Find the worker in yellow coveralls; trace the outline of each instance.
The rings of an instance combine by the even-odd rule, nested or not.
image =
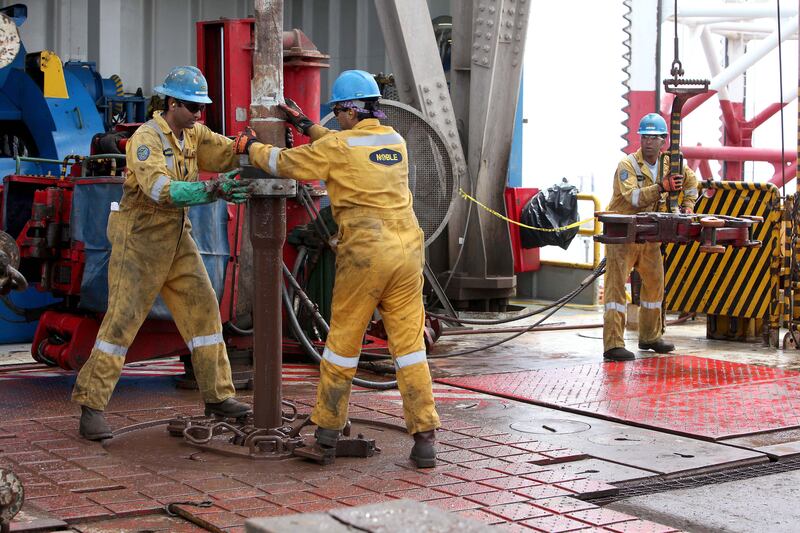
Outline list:
[[[350,70],[342,73],[333,84],[330,105],[343,131],[333,131],[312,123],[293,102],[283,107],[289,121],[313,140],[311,144],[288,149],[258,143],[252,130],[245,130],[236,140],[237,153],[250,155],[251,162],[273,175],[300,180],[325,180],[334,216],[339,228],[331,325],[321,363],[321,378],[311,419],[318,427],[315,434],[318,447],[334,447],[347,420],[351,383],[356,373],[364,332],[376,308],[380,311],[389,340],[389,348],[395,364],[407,428],[415,441],[410,457],[418,467],[435,467],[435,429],[441,425],[435,407],[423,333],[425,314],[422,297],[424,254],[424,236],[412,208],[412,197],[408,183],[408,159],[405,140],[392,128],[381,124],[379,119],[386,116],[378,109],[380,93],[374,78],[364,71]]]
[[[626,313],[626,299],[625,284],[633,267],[639,272],[642,282],[640,301],[638,345],[640,350],[652,350],[658,353],[667,353],[674,350],[674,345],[663,340],[662,305],[664,290],[664,276],[663,261],[659,242],[642,243],[606,244],[606,270],[604,286],[604,359],[622,361],[635,359],[635,355],[625,348],[623,336]],[[682,213],[692,213],[698,194],[696,175],[688,167],[684,167],[682,175],[669,175],[669,158],[663,158],[661,173],[658,168],[661,151],[667,138],[667,124],[659,114],[651,113],[641,119],[638,132],[641,140],[641,148],[620,161],[614,178],[612,198],[607,210],[615,213],[632,214],[642,212],[667,211],[666,204],[669,193],[680,192],[678,201]]]
[[[112,431],[103,414],[121,373],[127,351],[157,297],[161,295],[190,351],[196,379],[204,401],[206,414],[237,418],[251,413],[250,406],[236,400],[216,296],[192,235],[187,207],[223,199],[237,203],[245,202],[249,196],[248,183],[224,176],[208,181],[198,181],[199,170],[217,172],[230,171],[239,165],[230,140],[197,122],[205,105],[210,103],[206,79],[196,66],[175,67],[155,91],[165,96],[164,109],[136,130],[126,145],[127,170],[118,211],[113,204],[108,223],[107,234],[112,247],[108,270],[109,288],[108,307],[90,356],[78,375],[72,397],[82,408],[79,430],[81,435],[91,441],[112,438]]]

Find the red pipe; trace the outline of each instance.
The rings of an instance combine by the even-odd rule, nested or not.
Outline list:
[[[742,134],[739,120],[734,109],[733,103],[727,99],[726,100],[720,99],[719,103],[722,113],[723,124],[727,138],[726,143],[730,145],[738,146],[742,144]]]
[[[694,146],[680,148],[686,159],[700,159],[724,161],[761,161],[771,163],[774,169],[773,177],[768,181],[780,187],[795,178],[797,172],[791,172],[792,168],[796,163],[797,157],[795,153],[784,152],[782,158],[780,149],[748,147],[739,147],[729,146],[715,147]],[[781,166],[785,160],[789,173],[781,173]]]
[[[762,124],[772,116],[776,114],[782,108],[789,104],[786,103],[773,103],[768,106],[754,117],[751,121],[745,122],[745,126],[754,129]]]
[[[702,146],[682,146],[681,150],[686,159],[702,159],[719,160],[742,161],[761,161],[773,163],[776,162],[780,163],[783,160],[794,160],[796,155],[785,151],[782,158],[780,149],[749,147],[725,146],[712,147]]]
[[[709,160],[701,160],[699,164],[699,168],[700,174],[702,178],[708,180],[713,179],[713,174],[710,165]]]

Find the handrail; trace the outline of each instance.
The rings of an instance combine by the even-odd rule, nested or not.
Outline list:
[[[553,260],[543,260],[539,263],[543,265],[589,270],[595,270],[601,261],[601,247],[600,243],[593,239],[593,263],[577,263],[565,261]],[[599,198],[596,195],[588,193],[578,193],[577,200],[583,200],[592,201],[594,205],[594,213],[602,210]],[[588,228],[580,227],[578,234],[592,236],[601,234],[601,225],[595,217],[592,229]]]

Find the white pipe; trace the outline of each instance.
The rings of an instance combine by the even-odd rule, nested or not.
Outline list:
[[[717,23],[708,25],[708,29],[713,32],[719,33],[724,32],[736,32],[754,34],[761,34],[766,35],[774,31],[776,27],[775,24],[740,23],[729,22],[727,23]],[[797,39],[797,33],[789,37],[791,39]]]
[[[767,4],[749,5],[722,3],[723,4],[693,5],[678,6],[678,15],[679,21],[683,18],[712,17],[719,17],[733,19],[777,18],[777,9],[773,3]],[[797,5],[793,6],[782,6],[781,13],[781,17],[787,17],[796,16],[798,12]],[[671,18],[673,14],[671,2],[664,10],[664,18]]]
[[[740,38],[749,43],[751,41],[756,40],[760,40],[766,37],[769,32],[758,33],[758,32],[749,33],[740,31],[714,31],[713,33],[721,37],[730,38]],[[797,35],[788,38],[787,41],[797,41]]]
[[[728,85],[733,79],[742,74],[750,67],[765,56],[778,45],[778,36],[776,31],[771,34],[760,42],[753,42],[749,48],[747,53],[737,59],[719,74],[714,76],[711,81],[709,88],[712,90],[717,90]],[[788,23],[782,27],[781,41],[787,40],[788,36],[794,34],[798,29],[798,22],[797,18],[788,19]]]
[[[707,27],[704,27],[701,33],[700,38],[705,56],[708,64],[711,75],[715,77],[719,75],[722,69],[718,59],[719,55],[715,47],[709,31]],[[721,87],[718,91],[719,98],[723,100],[730,100],[727,87]]]
[[[798,94],[798,85],[790,83],[790,88],[784,88],[783,95],[783,103],[787,104],[791,102],[797,98]]]

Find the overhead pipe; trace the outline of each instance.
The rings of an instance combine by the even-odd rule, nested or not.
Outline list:
[[[750,47],[746,53],[734,61],[731,65],[720,71],[711,79],[708,92],[691,98],[683,108],[682,116],[685,117],[706,101],[726,88],[729,83],[748,69],[778,46],[778,35],[776,31],[755,45]],[[792,18],[782,30],[781,41],[785,41],[792,35],[798,31],[798,18]],[[669,113],[671,106],[671,95],[667,95],[662,100],[660,108],[661,113],[665,115]]]
[[[738,58],[710,81],[709,88],[716,91],[723,87],[727,86],[732,80],[741,75],[749,68],[778,46],[778,32],[776,31],[757,43],[752,43],[747,52]],[[787,40],[789,36],[798,31],[798,19],[795,17],[784,19],[785,26],[781,32],[781,42]]]
[[[700,159],[724,161],[758,161],[770,163],[774,169],[773,177],[768,181],[780,187],[783,183],[781,168],[785,160],[788,167],[795,164],[796,157],[794,153],[785,151],[781,155],[781,150],[777,149],[750,147],[722,146],[715,147],[695,146],[685,146],[680,148],[686,160],[693,160]],[[791,181],[795,177],[794,173],[785,175],[785,182]]]
[[[678,16],[681,20],[694,18],[709,17],[725,19],[743,19],[766,18],[775,18],[776,11],[773,5],[769,4],[751,5],[747,5],[726,3],[698,5],[693,5],[690,3],[683,3],[686,4],[678,7]],[[797,7],[782,7],[781,12],[784,17],[796,16],[798,12]],[[672,5],[666,5],[664,20],[669,20],[673,17]]]

